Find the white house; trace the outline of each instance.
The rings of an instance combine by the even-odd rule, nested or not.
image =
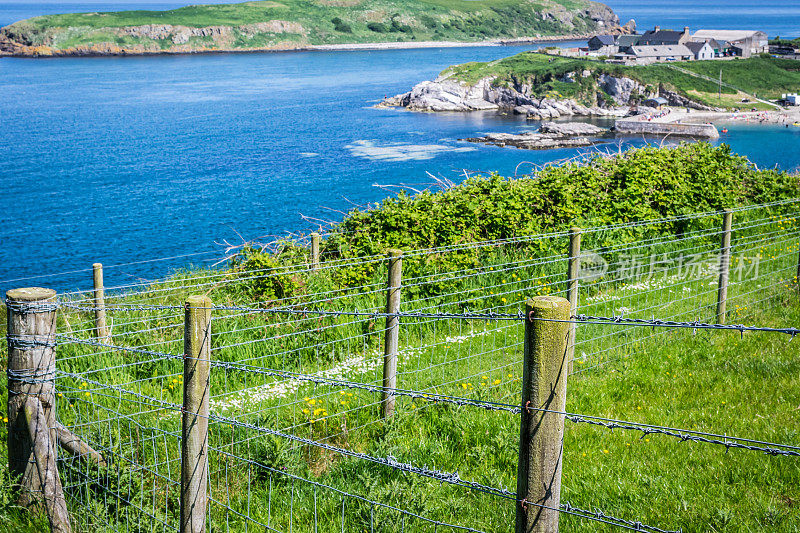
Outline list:
[[[715,55],[715,50],[709,42],[690,42],[685,45],[693,54],[693,59],[698,60],[709,60],[714,59]]]

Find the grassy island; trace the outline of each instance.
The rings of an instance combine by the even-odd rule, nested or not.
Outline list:
[[[291,49],[322,45],[428,41],[474,42],[495,39],[553,36],[582,35],[598,31],[610,31],[618,27],[618,17],[605,5],[587,0],[365,0],[339,1],[315,0],[268,0],[230,4],[192,6],[166,11],[128,11],[104,13],[83,13],[42,16],[18,22],[0,30],[0,51],[17,55],[85,55],[165,53]]]

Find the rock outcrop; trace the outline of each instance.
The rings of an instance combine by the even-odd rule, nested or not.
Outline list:
[[[518,148],[538,150],[558,148],[568,148],[590,146],[600,142],[600,138],[609,134],[609,130],[588,123],[543,123],[538,132],[524,132],[520,134],[498,133],[490,133],[482,137],[461,139],[470,142],[481,143],[504,147],[505,146],[513,146]]]
[[[577,122],[546,122],[540,125],[539,132],[567,137],[582,136],[595,136],[607,134],[609,130],[589,123]]]
[[[644,96],[649,96],[647,90],[643,85],[636,81],[626,77],[616,77],[603,73],[598,78],[598,84],[601,89],[614,100],[617,105],[626,105],[630,103],[633,97]]]

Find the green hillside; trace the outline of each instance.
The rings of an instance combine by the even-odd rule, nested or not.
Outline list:
[[[517,84],[524,80],[532,83],[535,94],[542,96],[555,93],[593,105],[598,93],[597,76],[603,74],[634,79],[652,90],[661,87],[674,91],[706,104],[727,106],[733,99],[723,96],[737,94],[733,89],[722,86],[723,102],[718,101],[718,84],[680,72],[667,63],[639,66],[627,66],[605,63],[601,61],[558,57],[534,52],[525,52],[501,60],[488,63],[466,63],[448,68],[441,74],[470,83],[492,76],[497,77],[496,85]],[[778,98],[781,94],[800,90],[800,61],[762,57],[725,61],[700,61],[680,62],[680,68],[714,78],[718,78],[722,70],[722,81],[749,93],[755,93],[764,98]],[[568,82],[566,77],[572,73],[585,73],[588,69],[593,75],[589,76],[575,75]]]
[[[479,41],[489,39],[581,34],[617,27],[619,20],[607,6],[586,0],[356,0],[282,0],[213,5],[196,5],[168,11],[127,11],[107,13],[83,13],[43,16],[21,21],[0,30],[0,49],[21,55],[76,53],[136,53],[274,49],[294,48],[312,45],[408,41]]]

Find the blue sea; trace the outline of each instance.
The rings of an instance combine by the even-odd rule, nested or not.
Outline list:
[[[579,150],[527,151],[470,144],[458,139],[490,131],[513,132],[536,127],[520,118],[486,113],[427,114],[372,108],[382,97],[402,92],[457,62],[494,60],[534,46],[343,52],[311,52],[108,58],[0,59],[0,181],[3,205],[0,217],[4,253],[0,266],[0,289],[35,284],[63,290],[91,285],[91,262],[105,263],[107,286],[160,277],[187,264],[209,264],[222,255],[220,243],[314,228],[313,220],[338,220],[346,210],[385,199],[392,186],[425,187],[439,177],[459,182],[468,173],[524,174],[534,165],[575,156]],[[779,35],[800,35],[800,7],[732,2],[715,18],[711,2],[672,2],[673,9],[662,11],[649,2],[620,0],[611,4],[621,16],[647,25],[738,28],[755,26]],[[722,140],[760,166],[793,169],[800,166],[800,128],[732,125]],[[4,3],[0,0],[0,24],[44,13],[70,11],[94,11],[141,7],[160,9],[183,4],[93,3],[69,4]]]

